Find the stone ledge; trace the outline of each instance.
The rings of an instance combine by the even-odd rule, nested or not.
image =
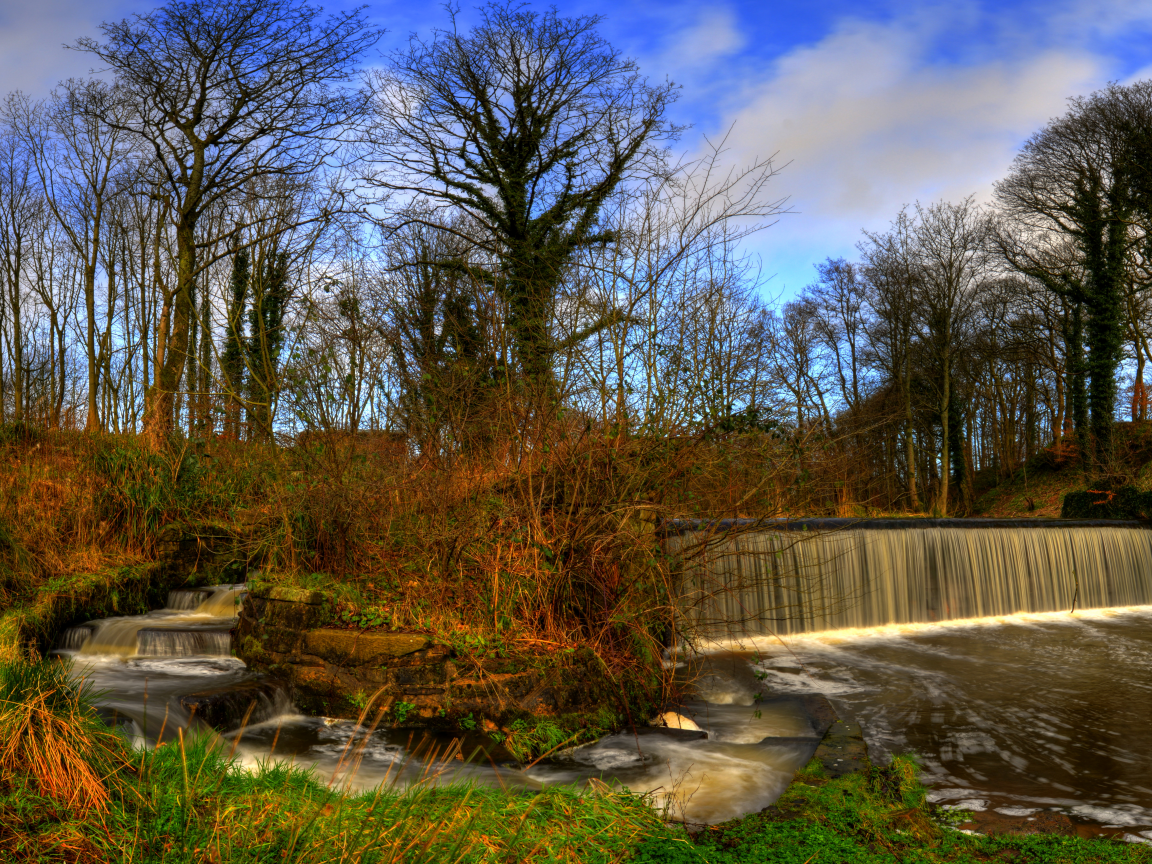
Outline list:
[[[420,634],[392,633],[368,633],[327,628],[320,628],[304,633],[302,651],[335,663],[358,665],[377,664],[386,659],[403,657],[429,647],[430,641],[427,636]]]
[[[329,599],[322,591],[279,586],[255,592],[255,596],[266,599],[309,605],[321,605]]]
[[[832,723],[818,745],[814,757],[819,760],[829,777],[838,778],[848,774],[867,769],[871,764],[860,724],[847,722],[837,718]]]

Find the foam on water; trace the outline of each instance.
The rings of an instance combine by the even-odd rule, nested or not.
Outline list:
[[[1031,613],[987,619],[903,624],[792,635],[778,639],[759,637],[710,645],[711,650],[729,655],[738,647],[774,693],[826,693],[842,717],[860,722],[875,759],[910,750],[919,753],[931,800],[969,810],[972,799],[1006,814],[1045,807],[1060,809],[1081,820],[1128,828],[1152,828],[1152,730],[1146,710],[1152,699],[1152,605],[1086,611]]]
[[[814,731],[797,700],[756,701],[757,689],[717,665],[701,683],[701,700],[676,707],[708,733],[706,740],[683,741],[665,733],[637,735],[620,734],[539,762],[526,771],[480,754],[473,762],[457,759],[455,747],[446,737],[423,740],[408,730],[367,729],[350,721],[299,716],[288,704],[270,704],[242,733],[231,733],[241,765],[254,768],[271,760],[313,769],[319,779],[358,791],[385,783],[401,785],[462,779],[509,788],[538,789],[545,785],[570,784],[585,788],[593,779],[647,793],[673,818],[712,823],[756,810],[774,801],[815,747]],[[253,677],[241,660],[227,655],[235,606],[244,586],[218,586],[205,592],[172,592],[170,609],[88,623],[91,638],[69,637],[80,650],[62,651],[75,657],[74,674],[83,678],[104,713],[142,747],[154,746],[160,736],[170,741],[178,729],[197,735],[198,723],[183,706],[181,696],[252,686]],[[463,744],[460,756],[471,756],[478,744],[492,748],[491,739],[479,735]],[[762,744],[772,738],[787,738],[787,743]]]

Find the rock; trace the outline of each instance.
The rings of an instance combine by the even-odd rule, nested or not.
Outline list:
[[[694,721],[676,712],[668,711],[656,718],[651,725],[696,732],[704,731]]]
[[[816,749],[815,758],[819,759],[829,777],[836,778],[869,767],[870,763],[866,744],[859,724],[850,723],[837,719],[830,726]]]
[[[310,605],[321,605],[327,600],[326,595],[319,591],[286,587],[274,587],[262,595],[267,599]]]
[[[207,690],[189,694],[180,698],[180,704],[197,718],[218,731],[228,731],[240,725],[249,707],[254,705],[252,714],[249,719],[250,723],[259,722],[275,715],[280,707],[279,703],[284,695],[283,690],[272,681],[254,681],[243,685]]]
[[[322,658],[330,662],[354,665],[378,664],[390,658],[401,657],[426,648],[429,644],[428,638],[421,634],[397,633],[365,633],[356,631],[322,628],[307,632],[304,639],[304,651]]]

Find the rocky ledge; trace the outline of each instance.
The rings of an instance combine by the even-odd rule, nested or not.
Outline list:
[[[427,634],[354,630],[332,627],[332,604],[324,592],[278,587],[250,590],[242,606],[237,632],[237,653],[252,669],[272,675],[289,686],[294,703],[307,712],[335,717],[356,717],[367,708],[370,717],[387,705],[394,721],[406,725],[458,727],[460,722],[501,727],[520,717],[585,714],[605,704],[579,658],[539,658],[539,662],[466,656],[432,640]]]

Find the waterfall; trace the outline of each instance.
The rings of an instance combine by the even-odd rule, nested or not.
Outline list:
[[[681,607],[687,630],[710,639],[793,633],[1064,610],[1139,605],[1152,603],[1152,531],[1136,527],[1106,527],[1083,523],[1033,523],[1021,527],[971,520],[978,527],[959,527],[969,520],[890,520],[855,523],[820,519],[801,526],[812,530],[785,530],[727,523],[706,531],[696,524],[666,538],[665,550],[683,556]]]
[[[90,625],[81,625],[66,629],[61,635],[58,641],[57,649],[66,650],[80,650],[92,634],[95,628]]]
[[[169,591],[167,608],[137,616],[103,619],[66,631],[59,646],[60,650],[74,650],[83,655],[101,655],[171,657],[200,656],[228,656],[231,652],[231,629],[234,625],[245,585],[210,586],[202,589]],[[85,630],[84,636],[72,631]]]
[[[234,617],[238,615],[240,602],[245,589],[245,585],[229,585],[216,587],[209,596],[194,609],[197,614],[208,615],[216,617]]]
[[[142,628],[137,633],[137,654],[146,656],[169,657],[181,657],[197,655],[224,656],[230,655],[232,641],[230,632],[226,630],[179,629],[160,629]]]
[[[211,590],[179,589],[169,591],[165,608],[177,611],[191,611],[195,610],[214,593]]]

